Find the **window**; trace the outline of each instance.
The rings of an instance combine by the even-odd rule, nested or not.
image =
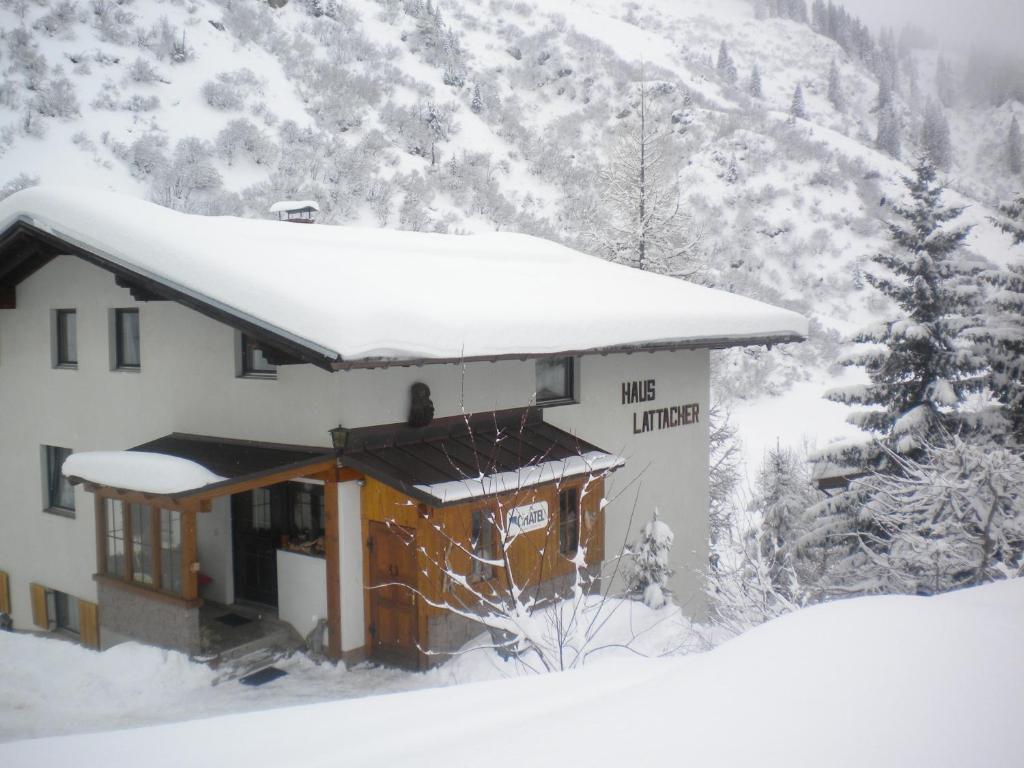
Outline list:
[[[62,464],[73,453],[70,449],[53,446],[45,446],[46,496],[46,510],[73,517],[75,509],[74,494],[73,486],[61,472]]]
[[[114,313],[115,327],[115,368],[125,370],[139,370],[141,365],[139,309],[116,309]]]
[[[182,550],[182,525],[180,512],[107,498],[103,500],[104,507],[102,539],[103,543],[100,564],[103,574],[110,577],[143,585],[180,596],[183,589]]]
[[[486,580],[493,578],[493,565],[483,561],[494,560],[494,538],[493,515],[489,510],[474,510],[472,514],[471,549],[473,556],[470,576],[472,580]]]
[[[537,405],[554,405],[574,402],[575,394],[575,359],[571,357],[561,357],[536,360],[536,380],[535,385]]]
[[[289,506],[291,514],[291,537],[298,543],[311,542],[322,536],[324,531],[324,491],[323,486],[306,483],[289,483],[288,491],[289,495]]]
[[[152,517],[150,507],[130,502],[127,506],[129,513],[129,536],[131,555],[132,577],[134,581],[149,585],[155,585],[153,563],[154,551],[153,540]]]
[[[59,367],[72,368],[77,367],[78,360],[77,351],[77,318],[76,311],[72,309],[61,309],[55,311],[55,365]]]
[[[272,527],[273,516],[272,516],[271,493],[270,488],[257,488],[252,491],[251,500],[252,526],[253,530],[270,530]]]
[[[105,559],[105,574],[123,579],[127,578],[127,565],[125,557],[125,530],[124,507],[123,502],[110,499],[104,499],[106,530]]]
[[[570,556],[576,553],[579,543],[579,522],[580,518],[578,490],[574,488],[561,491],[559,495],[559,550],[561,554]]]
[[[258,378],[270,378],[276,376],[277,367],[267,361],[263,351],[255,340],[243,333],[239,335],[241,348],[240,353],[241,364],[239,375]]]
[[[53,629],[61,629],[77,635],[80,634],[80,618],[79,601],[75,597],[59,591],[49,591],[47,595],[48,601],[48,612],[54,623]]]

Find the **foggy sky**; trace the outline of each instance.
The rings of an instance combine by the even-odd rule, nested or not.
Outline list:
[[[898,31],[905,23],[913,23],[937,35],[941,44],[962,47],[980,44],[1006,52],[1024,54],[1024,47],[1021,42],[1024,35],[1024,0],[837,0],[876,32],[882,26],[894,27]]]

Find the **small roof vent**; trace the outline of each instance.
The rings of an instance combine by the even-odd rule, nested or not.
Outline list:
[[[300,223],[313,223],[315,214],[320,210],[318,204],[312,200],[283,200],[275,203],[270,207],[269,213],[277,213],[279,220]]]

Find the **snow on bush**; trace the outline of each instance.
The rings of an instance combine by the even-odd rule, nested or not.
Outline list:
[[[664,606],[670,599],[667,587],[668,581],[673,572],[669,565],[670,551],[675,537],[669,525],[658,519],[657,509],[651,521],[645,524],[639,541],[630,550],[632,560],[627,589],[628,593],[641,599],[648,607],[656,609]]]

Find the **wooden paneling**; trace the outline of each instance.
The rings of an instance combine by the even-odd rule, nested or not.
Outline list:
[[[12,613],[10,594],[10,581],[9,576],[6,572],[0,571],[0,611],[9,615]]]
[[[79,600],[79,629],[81,644],[87,647],[96,649],[100,649],[99,634],[99,630],[98,607],[95,603]]]
[[[33,625],[48,630],[49,628],[49,620],[47,608],[46,588],[41,585],[32,583],[30,587],[31,604]]]

